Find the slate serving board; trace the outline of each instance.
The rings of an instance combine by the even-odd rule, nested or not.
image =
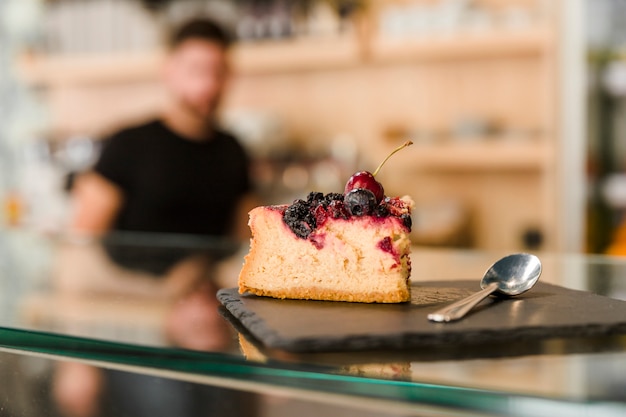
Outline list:
[[[223,289],[218,292],[218,298],[227,310],[255,337],[267,347],[294,352],[311,352],[406,348],[449,344],[465,344],[567,337],[593,336],[626,333],[626,302],[582,291],[573,290],[540,282],[530,291],[515,298],[505,299],[491,297],[479,305],[462,320],[450,323],[435,323],[427,320],[427,314],[480,289],[476,281],[434,281],[414,283],[412,287],[412,299],[410,303],[394,304],[370,304],[339,302],[292,300],[282,300],[238,293],[237,289]]]

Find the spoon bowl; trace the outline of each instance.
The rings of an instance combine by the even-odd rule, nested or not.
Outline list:
[[[541,261],[535,255],[524,253],[516,253],[502,258],[493,264],[485,273],[480,284],[482,291],[478,292],[428,315],[429,320],[437,322],[448,322],[458,320],[465,316],[471,309],[492,293],[509,297],[517,296],[531,289],[537,283],[542,271]]]
[[[515,296],[523,293],[531,289],[536,283],[541,275],[542,267],[539,258],[534,255],[526,253],[518,253],[503,257],[491,266],[485,273],[480,284],[483,289],[487,288],[491,283],[497,283],[496,294],[507,296]]]

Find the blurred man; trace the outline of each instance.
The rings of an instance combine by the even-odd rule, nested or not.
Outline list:
[[[168,233],[235,237],[242,240],[248,239],[247,213],[256,204],[251,192],[247,157],[242,147],[234,138],[216,126],[216,112],[229,75],[227,55],[231,40],[227,33],[210,20],[198,19],[187,23],[174,32],[169,42],[169,50],[162,69],[162,78],[168,94],[167,103],[158,119],[122,130],[107,140],[102,154],[92,171],[78,178],[74,191],[76,211],[72,226],[75,231],[90,234],[103,234],[109,231],[122,231]],[[166,277],[154,291],[177,296],[198,279],[189,275],[190,268],[180,263],[190,258],[187,250],[168,250],[158,254],[142,253],[139,248],[118,248],[110,244],[107,249],[111,258],[122,266]],[[196,257],[197,271],[205,270],[207,260]]]
[[[170,39],[169,50],[162,69],[162,78],[168,94],[167,104],[157,119],[122,130],[107,140],[101,156],[92,171],[79,177],[73,191],[76,209],[72,225],[73,231],[91,235],[103,235],[111,231],[122,231],[248,238],[247,213],[256,203],[251,191],[248,160],[242,147],[233,137],[217,128],[215,116],[229,74],[227,55],[231,40],[221,28],[208,20],[193,20],[180,27]],[[119,252],[114,244],[107,248],[111,258],[123,266],[153,275],[150,285],[133,285],[133,277],[118,279],[119,293],[167,298],[172,308],[164,324],[165,335],[172,344],[192,349],[220,351],[232,343],[227,325],[217,312],[216,287],[210,280],[210,257],[199,256],[183,248],[170,248],[158,254],[139,253],[126,246]],[[67,363],[56,370],[53,380],[55,401],[63,415],[88,417],[100,414],[103,403],[140,406],[142,400],[131,395],[132,388],[151,386],[151,380],[134,381],[123,373],[107,372],[77,363]],[[233,410],[218,412],[221,405],[233,403],[232,395],[212,388],[210,392],[217,393],[213,401],[207,401],[207,390],[197,393],[185,386],[173,383],[166,386],[166,390],[179,393],[177,404],[161,404],[163,398],[148,398],[146,405],[157,405],[160,414],[150,412],[145,415],[193,415],[207,405],[218,415],[231,415]],[[235,400],[237,415],[255,415],[248,397],[246,401]],[[78,262],[65,262],[73,267]]]
[[[78,232],[101,233],[111,230],[181,233],[187,234],[248,236],[246,216],[251,205],[248,161],[243,150],[233,137],[218,129],[215,122],[216,111],[228,78],[227,52],[230,45],[230,38],[220,27],[207,20],[194,20],[181,27],[170,39],[169,52],[163,67],[163,80],[168,93],[168,101],[159,118],[142,125],[126,129],[110,137],[93,171],[78,179],[74,193],[77,210],[73,226]]]

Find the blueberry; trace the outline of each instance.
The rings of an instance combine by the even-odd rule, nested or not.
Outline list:
[[[361,216],[371,214],[374,210],[377,203],[376,197],[373,192],[367,189],[358,188],[350,191],[346,194],[344,200],[346,206],[351,214],[355,216]]]

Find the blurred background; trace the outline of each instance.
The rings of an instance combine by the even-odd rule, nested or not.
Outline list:
[[[253,158],[256,184],[265,203],[286,203],[313,190],[338,192],[354,170],[373,170],[385,154],[408,138],[416,143],[396,156],[379,175],[388,195],[410,194],[416,202],[413,237],[417,245],[487,249],[606,252],[618,231],[626,204],[626,100],[626,21],[626,0],[304,0],[182,0],[178,1],[100,0],[0,0],[0,227],[29,228],[46,231],[61,228],[72,205],[65,190],[71,174],[88,169],[99,153],[101,137],[127,124],[153,117],[164,97],[158,73],[163,37],[169,27],[198,14],[208,14],[229,27],[238,39],[232,54],[233,78],[221,111],[222,123],[239,136]]]

